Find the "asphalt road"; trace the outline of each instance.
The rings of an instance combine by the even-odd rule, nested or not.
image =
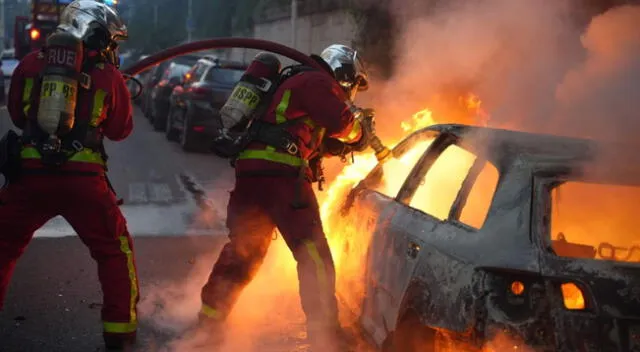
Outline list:
[[[199,305],[199,291],[225,239],[224,210],[233,181],[232,170],[225,161],[208,154],[184,154],[176,144],[168,143],[162,133],[153,131],[142,114],[136,111],[134,134],[124,142],[107,144],[107,148],[111,158],[109,175],[119,196],[124,199],[123,210],[134,238],[141,286],[139,351],[197,351],[183,333],[196,318]],[[101,297],[95,266],[86,249],[63,219],[54,219],[38,232],[18,264],[9,291],[4,311],[0,312],[0,352],[86,352],[102,350],[101,328],[99,317]],[[303,321],[298,299],[294,262],[279,238],[272,248],[259,276],[243,295],[230,319],[227,342],[221,351],[305,351]],[[189,175],[188,181],[206,191],[214,210],[201,210],[181,175]],[[2,133],[12,126],[3,108],[0,112],[0,129]]]

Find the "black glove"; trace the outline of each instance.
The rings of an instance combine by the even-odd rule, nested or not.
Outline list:
[[[344,156],[350,153],[353,149],[347,144],[342,142],[337,139],[333,138],[325,138],[323,141],[323,154],[333,156]]]
[[[361,137],[359,141],[355,143],[349,144],[349,145],[354,151],[361,152],[365,150],[369,146],[371,139],[375,134],[375,110],[368,108],[359,110],[361,115],[357,118],[361,126]]]

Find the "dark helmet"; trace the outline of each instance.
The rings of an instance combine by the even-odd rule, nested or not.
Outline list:
[[[117,49],[120,41],[128,39],[128,31],[126,26],[115,9],[97,1],[93,0],[75,0],[66,7],[61,14],[58,30],[70,33],[82,40],[87,48],[99,51],[106,55],[109,60],[117,65]]]
[[[353,101],[356,91],[366,91],[368,88],[368,77],[364,63],[358,55],[357,51],[347,46],[339,44],[333,44],[324,49],[321,53],[320,56],[332,70],[336,79]]]

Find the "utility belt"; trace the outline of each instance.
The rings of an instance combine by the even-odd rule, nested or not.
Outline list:
[[[299,123],[298,121],[292,120],[276,125],[257,120],[249,128],[247,142],[259,142],[267,146],[264,150],[249,149],[245,149],[238,155],[237,159],[257,159],[270,161],[287,165],[298,168],[297,172],[293,172],[269,170],[263,170],[252,172],[243,172],[236,175],[239,177],[261,177],[269,176],[288,177],[295,176],[297,181],[296,197],[291,206],[297,209],[307,208],[309,204],[301,196],[301,188],[303,182],[309,182],[313,183],[318,182],[319,190],[323,190],[324,178],[321,157],[316,157],[310,160],[307,160],[301,157],[297,139],[288,132],[286,128],[289,124]],[[310,173],[306,172],[310,169]]]
[[[55,169],[70,161],[76,161],[100,164],[106,169],[106,162],[108,157],[101,137],[93,129],[90,133],[86,133],[82,141],[78,138],[74,138],[73,134],[60,138],[51,137],[38,134],[32,135],[28,129],[22,140],[23,151],[21,157],[29,159],[40,159],[44,166]]]

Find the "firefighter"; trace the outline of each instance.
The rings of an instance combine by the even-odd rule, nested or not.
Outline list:
[[[127,38],[127,28],[115,10],[104,4],[91,0],[75,0],[64,9],[56,32],[49,37],[47,46],[26,56],[15,69],[10,86],[8,110],[14,125],[21,130],[19,164],[21,169],[0,194],[0,309],[15,265],[36,230],[52,218],[59,215],[67,220],[87,247],[98,266],[98,274],[103,294],[102,320],[104,341],[107,349],[122,350],[135,342],[137,326],[136,306],[140,296],[132,241],[115,195],[106,177],[106,156],[104,152],[103,137],[119,142],[129,136],[133,127],[130,95],[122,75],[118,70],[117,48],[120,41]]]
[[[343,45],[331,45],[314,57],[327,71],[301,69],[279,84],[265,112],[253,122],[251,128],[261,132],[252,134],[257,137],[238,156],[235,162],[235,187],[230,196],[227,220],[230,241],[224,246],[201,293],[202,305],[199,315],[200,327],[212,332],[206,343],[221,343],[220,327],[230,313],[242,290],[253,278],[262,263],[271,242],[273,231],[277,228],[297,261],[300,298],[307,320],[307,335],[309,342],[320,350],[327,351],[327,342],[341,337],[342,333],[338,320],[338,311],[335,293],[335,270],[329,247],[322,227],[318,204],[311,183],[319,179],[318,160],[326,154],[341,155],[366,148],[371,126],[355,119],[352,102],[357,92],[368,89],[367,76],[363,64],[353,49]],[[266,130],[265,136],[257,136]]]

